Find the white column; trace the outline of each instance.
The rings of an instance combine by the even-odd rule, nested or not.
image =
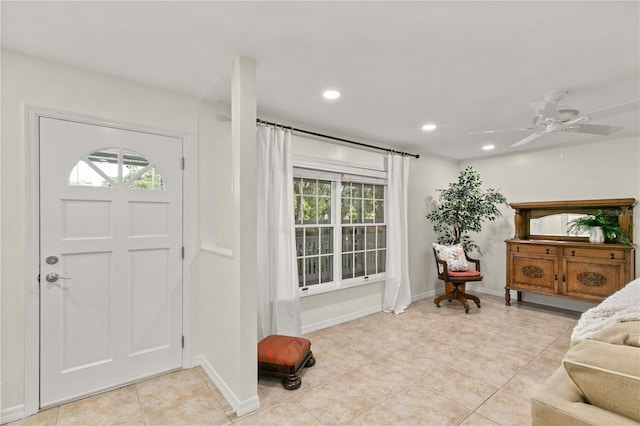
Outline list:
[[[234,165],[233,170],[233,205],[237,220],[234,225],[234,252],[240,257],[238,262],[240,281],[238,307],[240,325],[238,387],[234,392],[243,403],[236,414],[241,415],[260,407],[257,395],[257,260],[256,249],[257,245],[256,234],[257,213],[256,150],[256,64],[252,59],[239,57],[233,61],[232,84],[232,154]]]

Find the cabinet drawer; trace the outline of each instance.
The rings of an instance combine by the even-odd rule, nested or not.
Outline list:
[[[522,253],[543,254],[556,255],[558,251],[556,246],[551,246],[541,245],[523,244],[509,244],[509,249],[511,252]]]
[[[563,255],[567,257],[584,257],[593,258],[606,259],[625,260],[625,251],[617,249],[600,249],[578,248],[564,248]]]

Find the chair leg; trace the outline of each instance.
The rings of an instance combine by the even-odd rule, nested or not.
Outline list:
[[[440,308],[440,302],[441,302],[446,299],[447,300],[451,301],[452,299],[456,299],[455,292],[449,292],[434,298],[434,302],[438,308],[439,306]]]
[[[477,296],[471,294],[465,293],[463,293],[464,297],[467,299],[473,300],[479,309],[481,307],[480,300]]]
[[[465,309],[465,313],[468,313],[470,308],[468,302],[466,301],[465,294],[460,292],[457,295],[457,300],[463,305]]]

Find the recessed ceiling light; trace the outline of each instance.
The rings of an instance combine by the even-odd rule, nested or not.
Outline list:
[[[426,124],[422,126],[422,130],[425,131],[431,131],[437,128],[435,124]]]
[[[332,100],[338,99],[340,96],[340,92],[336,90],[326,90],[323,94],[323,96],[325,99]]]
[[[491,150],[492,150],[496,147],[493,145],[486,145],[481,148],[486,151]]]

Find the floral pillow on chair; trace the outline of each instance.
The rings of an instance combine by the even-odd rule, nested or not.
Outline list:
[[[468,271],[469,267],[462,244],[459,244],[448,246],[432,243],[436,253],[438,260],[446,261],[448,270],[451,271]],[[438,265],[440,269],[442,268],[441,265]],[[442,270],[438,271],[442,274]]]

